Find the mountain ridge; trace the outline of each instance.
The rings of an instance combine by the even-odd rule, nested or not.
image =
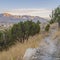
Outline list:
[[[10,20],[11,24],[12,22],[16,23],[13,21],[20,22],[18,21],[23,21],[30,20],[28,21],[33,20],[31,21],[37,22],[37,20],[38,20],[43,23],[43,22],[47,22],[48,20],[44,18],[37,16],[24,15],[13,15],[9,13],[5,12],[7,13],[1,13],[0,16],[0,24],[3,20],[4,23],[4,21],[8,23]]]

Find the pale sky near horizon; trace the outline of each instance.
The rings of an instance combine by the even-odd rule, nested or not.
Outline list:
[[[52,9],[53,9],[60,5],[60,0],[0,0],[0,13],[4,12],[8,12],[13,14],[17,14],[18,16],[18,14],[23,15],[31,15],[35,16],[35,15],[43,17],[49,17],[50,12],[51,14]]]

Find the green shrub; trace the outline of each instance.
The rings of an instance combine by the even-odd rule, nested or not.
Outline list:
[[[57,7],[57,8],[53,10],[51,16],[51,20],[53,20],[53,21],[58,23],[58,27],[60,28],[60,6]]]
[[[37,23],[30,21],[27,21],[23,22],[19,22],[18,24],[14,24],[12,28],[8,30],[2,31],[0,31],[0,51],[5,50],[3,49],[7,50],[9,47],[10,46],[14,44],[18,41],[21,43],[25,42],[24,41],[24,40],[28,40],[29,36],[34,36],[34,35],[39,33],[40,31],[40,26],[38,22]]]
[[[55,22],[54,20],[50,20],[49,23],[52,24]]]
[[[48,33],[50,26],[50,24],[47,24],[45,28],[45,32],[46,30]]]

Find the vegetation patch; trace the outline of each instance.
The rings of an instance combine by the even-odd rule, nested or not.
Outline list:
[[[26,21],[24,22],[19,22],[18,24],[14,24],[12,28],[8,30],[2,31],[0,31],[0,51],[4,50],[3,49],[7,50],[9,47],[9,46],[13,45],[17,42],[24,43],[25,40],[29,40],[27,39],[31,36],[35,36],[34,35],[39,33],[40,31],[40,26],[38,20],[37,23],[30,21]]]

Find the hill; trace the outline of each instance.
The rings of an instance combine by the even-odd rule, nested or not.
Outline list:
[[[38,19],[41,23],[46,23],[48,20],[38,16],[33,16],[25,15],[19,16],[21,15],[14,15],[7,13],[1,13],[0,16],[0,23],[17,23],[21,21],[32,20],[32,21],[37,22]]]

